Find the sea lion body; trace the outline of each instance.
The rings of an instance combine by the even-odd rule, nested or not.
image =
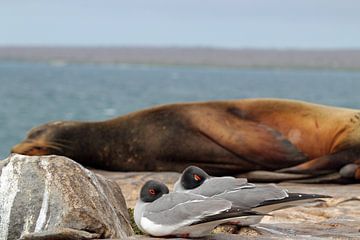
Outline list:
[[[187,165],[197,165],[210,173],[215,175],[232,174],[255,170],[277,170],[286,168],[291,172],[311,170],[337,170],[346,164],[355,162],[359,155],[360,141],[359,110],[332,107],[292,100],[268,99],[243,99],[243,100],[183,103],[159,106],[101,122],[72,122],[68,121],[49,123],[33,129],[29,133],[27,139],[13,148],[12,152],[31,155],[41,155],[54,154],[67,156],[85,165],[104,169],[128,171],[182,171]]]

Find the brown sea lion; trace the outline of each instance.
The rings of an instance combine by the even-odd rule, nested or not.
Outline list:
[[[282,170],[282,172],[316,175],[338,171],[345,165],[357,163],[360,159],[360,110],[332,107],[299,101],[280,99],[245,99],[241,100],[173,104],[160,106],[144,110],[102,122],[84,122],[64,121],[48,123],[32,129],[24,141],[13,147],[12,152],[29,155],[43,155],[54,154],[67,156],[85,165],[110,170],[133,171],[182,171],[187,165],[197,165],[213,175],[232,174],[256,170]],[[344,176],[360,179],[360,167],[348,167]]]

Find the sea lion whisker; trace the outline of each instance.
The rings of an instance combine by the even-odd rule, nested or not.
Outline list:
[[[44,147],[57,150],[60,151],[62,151],[62,148],[72,149],[72,147],[68,145],[63,144],[55,142],[48,142],[45,144],[43,144],[43,148]]]
[[[27,139],[23,142],[27,144],[28,144],[33,147],[37,147],[52,148],[57,150],[61,150],[59,149],[63,147],[66,148],[70,147],[65,144],[67,143],[61,144],[63,143],[54,142],[42,141],[30,139]]]
[[[71,140],[67,140],[57,139],[56,142],[55,141],[51,143],[57,143],[62,144],[62,143],[67,144],[69,144],[73,142]]]
[[[25,139],[23,143],[30,144],[34,144],[38,142],[39,141],[36,141],[32,139],[26,139],[26,141]]]
[[[32,141],[34,142],[29,143],[30,145],[30,149],[26,152],[30,152],[32,148],[33,149],[40,149],[38,150],[44,149],[51,150],[49,149],[55,150],[61,152],[65,152],[62,150],[66,149],[70,149],[71,151],[72,147],[69,145],[68,145],[52,142],[45,142],[47,143],[42,142],[38,143],[40,142]]]

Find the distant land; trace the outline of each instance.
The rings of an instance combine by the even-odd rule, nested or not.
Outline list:
[[[320,68],[360,70],[360,49],[353,50],[349,49],[345,50],[283,50],[261,49],[232,49],[210,48],[180,48],[176,47],[172,48],[150,47],[0,47],[0,60],[40,61],[61,62],[81,62],[92,63],[137,64],[164,65],[194,65],[224,67],[243,68]]]

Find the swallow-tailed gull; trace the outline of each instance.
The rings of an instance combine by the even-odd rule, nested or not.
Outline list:
[[[198,167],[194,166],[190,166],[184,170],[182,174],[174,186],[174,191],[195,194],[207,197],[224,199],[232,202],[236,206],[241,209],[255,211],[259,213],[266,214],[275,210],[296,206],[304,203],[313,201],[318,198],[328,198],[329,196],[315,194],[295,193],[290,193],[274,184],[269,184],[257,185],[250,183],[248,183],[246,178],[222,177],[210,177],[205,171]],[[242,220],[236,223],[244,226],[259,223],[263,216],[249,216],[251,217],[240,219]]]
[[[252,215],[258,215],[258,213],[251,211],[245,211],[232,205],[230,201],[223,199],[210,198],[194,194],[175,192],[169,193],[167,186],[162,183],[151,180],[144,184],[140,192],[140,197],[136,204],[134,214],[135,224],[144,232],[153,236],[169,236],[192,237],[199,237],[209,235],[213,228],[223,223]]]

